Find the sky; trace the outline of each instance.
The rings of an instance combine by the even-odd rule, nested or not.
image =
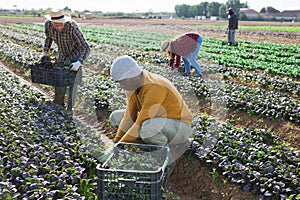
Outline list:
[[[53,0],[49,1],[41,0],[0,0],[0,9],[11,9],[15,8],[20,9],[25,9],[29,10],[34,9],[59,8],[63,8],[67,6],[73,10],[81,11],[86,10],[92,11],[113,12],[125,12],[129,13],[134,12],[147,12],[151,11],[155,12],[159,12],[163,11],[168,12],[175,12],[175,5],[187,4],[188,5],[196,5],[206,1],[209,2],[217,2],[226,4],[227,0],[163,0],[144,0],[146,1],[138,0]],[[271,6],[276,9],[280,11],[287,10],[300,10],[300,0],[240,0],[241,3],[246,3],[247,1],[249,7],[259,12],[263,7]]]

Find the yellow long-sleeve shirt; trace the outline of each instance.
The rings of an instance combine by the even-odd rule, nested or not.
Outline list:
[[[143,84],[138,91],[126,91],[127,101],[127,105],[126,109],[125,114],[120,124],[116,135],[113,142],[135,142],[139,134],[140,127],[145,120],[152,118],[160,117],[165,118],[171,118],[175,119],[180,120],[190,125],[192,121],[192,115],[185,102],[180,94],[171,82],[165,78],[159,75],[151,73],[143,69]]]

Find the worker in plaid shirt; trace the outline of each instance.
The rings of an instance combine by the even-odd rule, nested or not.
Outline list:
[[[184,64],[185,68],[185,72],[183,75],[185,75],[190,76],[191,68],[192,65],[195,70],[197,76],[202,77],[199,63],[197,61],[197,56],[200,50],[200,49],[202,42],[202,36],[197,33],[193,32],[188,32],[173,39],[166,41],[162,44],[162,50],[167,52],[170,58],[169,67],[173,67],[175,56],[176,60],[175,69],[179,67],[181,56],[183,59]]]
[[[83,34],[75,21],[71,20],[70,16],[65,15],[61,9],[56,10],[52,10],[50,15],[46,15],[45,28],[45,33],[46,37],[42,57],[46,56],[53,42],[57,43],[58,51],[58,60],[63,61],[69,60],[72,63],[70,69],[72,71],[78,71],[76,79],[74,84],[69,87],[68,103],[67,110],[71,113],[73,113],[73,108],[78,87],[81,82],[82,74],[81,64],[88,58],[90,52],[90,48]],[[67,87],[55,87],[55,94],[54,103],[55,103],[64,107],[64,100],[66,92]]]

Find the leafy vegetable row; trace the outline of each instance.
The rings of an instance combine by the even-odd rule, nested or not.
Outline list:
[[[283,78],[276,76],[271,76],[267,74],[255,72],[256,71],[246,71],[238,68],[228,67],[221,67],[220,66],[219,71],[224,73],[226,77],[227,76],[230,76],[238,79],[243,82],[253,83],[264,88],[268,89],[287,93],[300,97],[300,82],[298,82],[294,81],[289,78]]]
[[[291,181],[290,177],[299,172],[292,167],[289,168],[285,166],[293,165],[299,168],[298,154],[292,152],[285,148],[278,148],[278,154],[280,159],[285,154],[289,154],[289,159],[283,159],[283,168],[278,168],[280,173],[284,171],[283,178],[269,182],[264,186],[261,185],[266,181],[265,169],[272,170],[270,158],[274,158],[273,150],[260,139],[256,140],[256,138],[271,138],[268,144],[277,145],[276,138],[270,133],[265,133],[265,131],[260,131],[248,129],[239,130],[229,126],[225,127],[217,124],[212,126],[208,120],[199,120],[194,126],[196,132],[195,141],[199,140],[198,146],[194,143],[197,154],[202,155],[204,150],[200,147],[203,143],[200,138],[205,137],[209,137],[208,130],[213,131],[215,137],[211,140],[206,141],[217,141],[216,146],[211,148],[207,146],[206,151],[210,156],[214,155],[219,159],[224,159],[218,155],[225,156],[223,163],[208,161],[215,168],[222,170],[230,177],[233,182],[243,184],[245,191],[256,191],[261,193],[268,197],[289,196],[296,197],[299,181],[297,177]],[[97,107],[102,106],[109,110],[118,107],[124,106],[125,99],[122,95],[116,84],[109,78],[97,72],[97,62],[101,62],[101,67],[105,68],[114,59],[117,54],[128,54],[139,60],[146,69],[163,75],[172,80],[184,96],[200,97],[203,96],[211,99],[214,103],[218,103],[225,106],[228,99],[232,105],[245,104],[255,106],[256,101],[261,102],[263,98],[259,95],[263,94],[270,99],[276,99],[269,105],[279,106],[278,109],[284,113],[281,104],[289,109],[294,106],[288,104],[295,102],[286,96],[281,96],[280,94],[266,93],[262,90],[257,93],[246,87],[243,87],[239,90],[240,85],[223,82],[217,82],[212,80],[208,80],[204,83],[198,81],[193,78],[188,79],[170,71],[166,67],[166,62],[162,57],[155,55],[130,49],[125,50],[111,45],[104,44],[104,45],[99,44],[94,46],[96,52],[89,61],[93,66],[93,70],[86,70],[84,79],[85,83],[79,92],[79,96],[83,99],[90,95],[91,99],[89,103],[95,103]],[[243,153],[248,154],[252,152],[256,152],[257,148],[259,153],[252,155],[254,159],[246,160],[242,164],[248,167],[249,165],[249,170],[246,170],[253,182],[248,184],[249,178],[239,177],[238,168],[240,165],[238,160]],[[12,51],[8,51],[10,45],[3,45],[2,53],[9,55],[19,51],[23,47],[19,46]],[[266,164],[261,167],[251,168],[252,164],[256,167],[257,161],[252,161],[257,158],[259,163]],[[247,138],[235,143],[236,138],[242,138],[242,136],[247,136]],[[231,149],[240,150],[240,154],[232,153]],[[215,154],[210,155],[209,150],[216,149]],[[87,183],[92,183],[92,181],[82,181],[82,187]],[[244,148],[238,149],[239,145],[246,143]],[[272,117],[272,107],[271,110],[267,110]],[[37,60],[38,54],[31,59]],[[229,91],[238,91],[240,92],[229,93]],[[149,61],[155,63],[155,65],[147,62]],[[225,140],[219,144],[220,139]],[[216,89],[214,85],[220,85]],[[62,116],[59,121],[64,120]],[[220,147],[230,146],[222,149]],[[230,153],[226,154],[228,148]],[[230,100],[230,96],[235,97]],[[248,90],[252,93],[247,94]],[[25,123],[24,127],[29,125]],[[86,65],[88,69],[90,65]],[[193,103],[197,104],[197,100]],[[56,169],[62,170],[60,167]],[[277,105],[276,102],[281,102]],[[250,144],[253,140],[253,145]],[[279,97],[280,101],[277,101]],[[93,146],[89,146],[93,149]],[[61,193],[55,193],[60,195]]]
[[[247,128],[241,129],[237,129],[210,118],[200,117],[194,121],[195,134],[192,148],[200,158],[211,165],[213,171],[219,171],[234,183],[240,184],[245,192],[252,192],[260,194],[260,199],[296,199],[300,198],[300,157],[299,153],[292,151],[272,132],[265,130],[256,130]]]
[[[268,43],[253,43],[241,41],[238,49],[234,47],[224,46],[220,46],[220,39],[204,38],[203,46],[204,56],[210,59],[212,59],[219,64],[227,66],[251,69],[262,69],[267,71],[267,72],[279,74],[288,75],[292,77],[298,78],[300,73],[300,65],[299,47],[292,45],[284,45]],[[139,48],[143,48],[146,50],[151,50],[160,51],[160,46],[161,42],[168,38],[175,37],[172,35],[153,33],[143,31],[111,29],[98,27],[89,27],[83,26],[82,28],[85,33],[88,40],[92,42],[110,44],[124,47]],[[42,25],[17,25],[23,28],[29,28],[35,31],[42,31]],[[43,42],[39,43],[43,45]],[[20,37],[25,38],[26,36]]]
[[[244,69],[253,70],[257,69],[264,70],[269,73],[274,74],[287,75],[291,77],[298,78],[300,77],[300,69],[299,65],[289,65],[278,63],[274,63],[272,62],[247,59],[241,58],[243,57],[238,57],[234,55],[232,56],[227,56],[215,54],[208,54],[208,53],[204,56],[215,61],[217,64],[226,66],[227,67],[235,67]]]
[[[1,179],[0,188],[0,199],[58,199],[62,198],[67,199],[81,199],[95,193],[96,187],[96,173],[95,169],[98,162],[96,158],[102,155],[103,151],[103,143],[100,136],[89,128],[77,121],[76,121],[58,106],[50,102],[40,93],[29,86],[21,83],[18,78],[6,71],[0,65],[0,133],[0,175]]]
[[[253,89],[249,87],[233,83],[226,83],[223,88],[215,88],[215,90],[219,90],[223,96],[217,97],[219,102],[225,102],[227,107],[233,108],[237,108],[245,111],[251,114],[256,114],[266,116],[272,119],[285,119],[295,123],[300,123],[300,104],[298,100],[293,99],[286,95],[274,92],[266,92],[261,89]],[[12,60],[15,62],[15,60],[22,61],[21,65],[28,65],[29,61],[36,61],[40,58],[37,57],[38,53],[34,51],[26,50],[20,46],[6,41],[7,43],[3,42],[2,45],[1,51]],[[200,97],[205,93],[209,94],[203,84],[195,82],[195,94]],[[96,53],[96,55],[91,55],[91,62],[97,63],[98,58]],[[24,51],[24,54],[17,53],[17,55],[13,55],[20,51]],[[136,53],[131,56],[139,58]],[[102,46],[100,45],[94,47],[97,53],[98,46]],[[16,48],[12,53],[12,46]],[[5,52],[5,49],[8,49],[8,52]],[[109,63],[113,63],[110,59]],[[207,79],[207,83],[211,82]],[[213,81],[210,85],[214,85]],[[166,67],[161,66],[162,69]],[[113,57],[109,58],[113,60]],[[149,59],[153,59],[151,56]],[[161,73],[159,70],[157,73]],[[22,56],[19,58],[15,57]]]

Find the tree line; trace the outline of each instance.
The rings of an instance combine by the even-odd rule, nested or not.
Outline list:
[[[177,5],[175,7],[175,11],[177,16],[183,18],[189,18],[197,16],[204,16],[209,17],[214,16],[218,16],[222,18],[226,18],[228,16],[227,11],[227,9],[231,7],[235,12],[239,14],[240,7],[241,8],[248,8],[247,2],[245,3],[240,3],[240,0],[228,0],[225,4],[214,2],[208,3],[210,2],[201,2],[200,4],[194,5],[189,5],[185,4]]]

